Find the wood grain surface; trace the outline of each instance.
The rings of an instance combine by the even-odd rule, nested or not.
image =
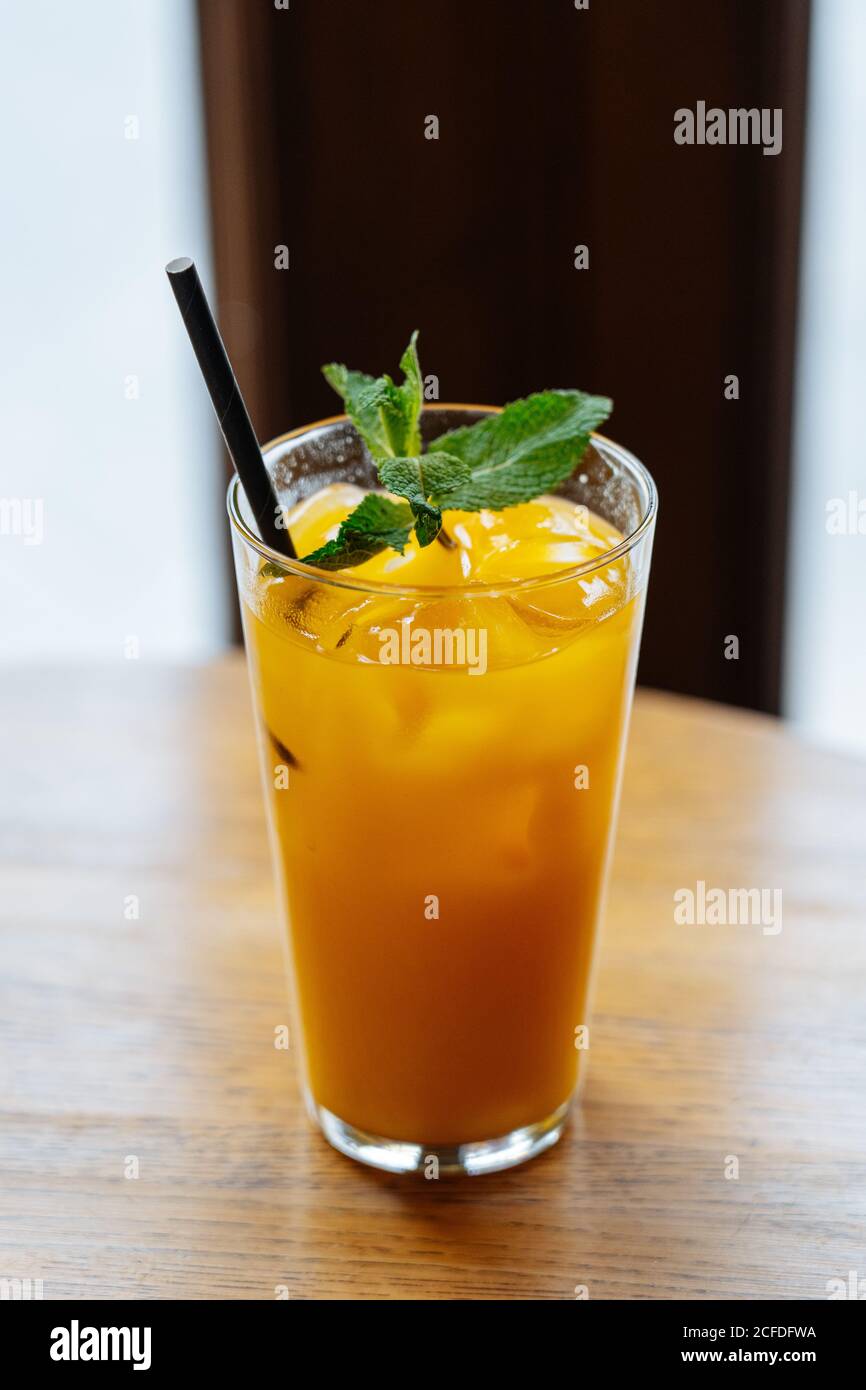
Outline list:
[[[529,1165],[498,1176],[432,1182],[379,1175],[335,1154],[310,1127],[300,1104],[292,1055],[274,1048],[274,1029],[288,1018],[245,671],[235,658],[205,669],[155,669],[135,660],[101,671],[4,674],[2,732],[2,949],[0,975],[0,1279],[42,1279],[45,1298],[390,1299],[573,1299],[583,1285],[591,1298],[826,1298],[828,1280],[866,1274],[866,853],[866,765],[808,748],[772,720],[644,692],[637,699],[597,990],[589,1077],[580,1111],[560,1145]],[[697,884],[783,890],[783,930],[775,936],[753,926],[677,926],[673,892]]]

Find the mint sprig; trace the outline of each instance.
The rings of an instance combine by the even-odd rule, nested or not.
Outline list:
[[[577,391],[548,390],[511,403],[499,413],[441,436],[426,455],[421,449],[420,418],[423,391],[416,330],[400,362],[405,380],[398,386],[387,374],[377,379],[334,362],[322,368],[326,378],[342,398],[348,414],[375,462],[382,485],[403,502],[371,492],[340,525],[337,537],[303,558],[304,562],[330,571],[359,565],[389,547],[402,553],[413,530],[421,548],[431,544],[441,532],[443,510],[499,510],[528,501],[561,485],[578,467],[594,430],[607,419],[613,407],[610,399]]]
[[[434,541],[442,528],[441,500],[457,487],[467,484],[471,478],[471,469],[463,461],[446,453],[436,450],[422,456],[388,459],[381,462],[378,469],[380,480],[389,491],[408,500],[415,520],[415,532],[420,546],[425,547]]]
[[[589,443],[592,431],[607,419],[612,409],[612,400],[575,391],[549,391],[535,394],[507,405],[500,413],[437,438],[435,448],[463,463],[469,469],[470,477],[454,485],[441,504],[451,510],[497,510],[527,502],[563,483],[574,471]]]
[[[340,525],[337,537],[303,558],[305,563],[327,570],[337,570],[360,565],[385,549],[392,548],[402,554],[412,530],[413,516],[410,506],[371,492],[365,496],[359,504]]]
[[[400,387],[386,374],[378,378],[347,369],[343,364],[331,363],[322,368],[325,378],[343,400],[350,418],[367,445],[374,459],[418,455],[421,451],[419,420],[422,397],[422,381],[416,346],[418,334],[416,329],[399,363],[405,379]]]

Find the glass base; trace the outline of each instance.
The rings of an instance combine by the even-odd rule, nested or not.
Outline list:
[[[498,1171],[522,1164],[556,1143],[564,1130],[570,1104],[566,1101],[544,1120],[490,1140],[443,1146],[415,1144],[368,1134],[347,1123],[323,1107],[311,1102],[309,1106],[311,1115],[332,1147],[352,1159],[387,1172],[404,1174],[415,1173],[431,1177],[447,1174],[477,1175]]]

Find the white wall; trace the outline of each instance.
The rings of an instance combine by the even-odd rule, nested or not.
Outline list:
[[[811,736],[841,748],[866,750],[866,77],[866,3],[862,0],[814,0],[809,102],[804,257],[802,270],[793,511],[789,574],[790,592],[786,669],[786,712]],[[862,533],[828,533],[828,505],[853,491],[863,506]]]
[[[128,636],[138,637],[142,658],[204,658],[224,644],[228,624],[222,487],[213,417],[162,267],[175,254],[194,255],[209,289],[211,284],[202,122],[193,0],[41,0],[37,3],[4,4],[0,13],[0,304],[0,506],[0,652],[3,660],[117,659]],[[44,507],[42,543],[28,544],[21,528],[38,522],[38,510],[19,510],[19,498]]]

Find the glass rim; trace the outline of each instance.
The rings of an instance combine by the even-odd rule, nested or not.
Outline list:
[[[658,511],[658,492],[652,475],[634,454],[607,436],[593,431],[590,438],[602,442],[640,483],[646,495],[646,503],[638,524],[623,540],[600,555],[576,565],[566,566],[549,574],[483,583],[458,583],[447,585],[404,584],[356,577],[352,570],[326,571],[287,557],[269,546],[251,530],[242,516],[238,502],[240,477],[234,472],[228,485],[226,501],[230,524],[243,541],[265,560],[299,578],[340,588],[395,597],[420,598],[466,596],[490,596],[545,587],[581,577],[609,565],[629,553],[651,529]],[[288,441],[330,425],[348,422],[350,418],[344,413],[323,418],[277,436],[261,447],[266,463],[269,454]],[[500,414],[502,406],[439,402],[424,404],[423,411],[483,411]]]

